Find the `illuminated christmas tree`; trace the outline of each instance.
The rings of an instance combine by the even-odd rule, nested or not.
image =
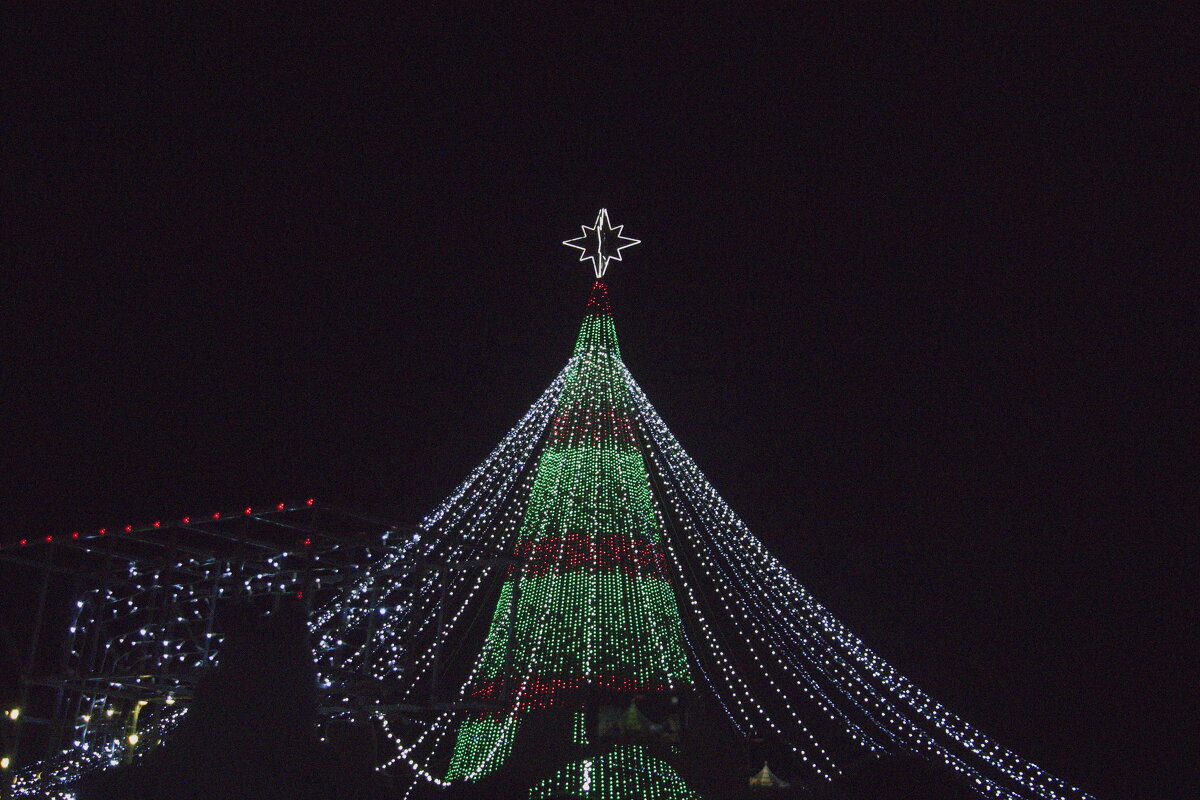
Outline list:
[[[592,262],[595,279],[576,346],[566,366],[495,449],[414,531],[389,530],[354,569],[338,567],[333,595],[310,618],[325,713],[346,724],[373,726],[389,747],[376,768],[395,780],[406,799],[418,787],[482,786],[514,775],[531,800],[570,796],[590,800],[668,800],[699,797],[678,759],[679,718],[661,710],[698,695],[721,712],[736,737],[770,740],[780,753],[756,779],[761,784],[804,786],[836,780],[851,762],[875,755],[917,756],[964,779],[979,795],[997,800],[1087,800],[1090,796],[1008,751],[921,691],[850,632],[801,585],[725,503],[659,416],[621,360],[604,277],[608,264],[634,243],[602,210],[583,236],[564,242]],[[119,759],[125,746],[113,738],[91,748],[86,735],[56,760],[22,771],[15,796],[38,796]],[[174,705],[154,722],[164,740],[186,710]],[[276,573],[264,570],[244,585],[283,585]],[[286,561],[271,559],[270,568],[286,575]]]
[[[577,718],[561,748],[588,744],[583,702],[598,689],[645,695],[672,692],[692,682],[684,650],[681,620],[668,573],[660,525],[636,428],[635,410],[624,376],[605,283],[597,278],[551,425],[512,553],[519,563],[504,583],[478,667],[468,684],[470,696],[486,699],[508,698],[504,710],[484,713],[461,724],[448,778],[476,779],[499,768],[509,756],[518,731],[528,718],[566,709]],[[558,793],[605,798],[632,797],[683,797],[691,794],[666,764],[658,763],[638,745],[624,745],[598,759],[582,758],[535,788],[534,795]]]

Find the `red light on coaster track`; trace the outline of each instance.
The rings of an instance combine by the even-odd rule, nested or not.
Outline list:
[[[312,545],[312,539],[310,538],[305,538],[303,541],[303,546],[307,547]]]
[[[303,599],[304,595],[303,591],[299,591],[295,593],[296,600],[297,599]]]
[[[307,506],[313,506],[314,502],[314,499],[310,498],[305,501],[305,502]]]
[[[70,535],[71,540],[78,540],[82,537],[80,531],[73,531]],[[123,531],[130,534],[135,530],[132,524],[123,525]],[[181,523],[185,525],[191,524],[192,516],[185,516],[181,518]],[[100,528],[95,532],[99,536],[104,536],[108,534],[108,528]],[[153,529],[162,529],[162,520],[155,520],[152,524]],[[287,509],[286,503],[275,504],[275,510],[282,511]],[[243,510],[244,515],[253,515],[253,507],[247,506]],[[43,537],[43,542],[52,543],[54,538],[51,534]],[[18,540],[18,546],[26,546],[29,542],[29,538]],[[313,498],[309,498],[304,501],[306,506],[313,506],[315,502]],[[215,520],[221,519],[221,512],[213,512],[211,518]],[[305,546],[311,546],[312,539],[304,539]]]

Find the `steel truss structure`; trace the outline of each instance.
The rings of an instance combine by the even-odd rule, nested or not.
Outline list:
[[[302,601],[307,610],[319,607],[390,548],[389,539],[406,539],[416,530],[306,499],[302,502],[136,526],[5,543],[0,549],[0,568],[36,577],[38,587],[22,660],[18,712],[7,721],[4,752],[12,769],[38,762],[51,763],[67,750],[95,752],[99,766],[132,760],[138,738],[148,740],[184,713],[202,670],[216,662],[223,637],[219,620],[223,610],[237,603],[264,612],[277,609],[285,597]],[[321,686],[323,716],[344,716],[368,704],[376,710],[390,687],[354,676],[334,684],[327,675]],[[389,570],[394,589],[409,580],[438,581],[440,576],[512,563],[499,556],[451,565],[419,559],[396,560]],[[455,703],[439,696],[435,672],[426,703],[407,701],[397,711],[425,712]],[[65,638],[51,629],[65,622]],[[58,607],[67,604],[66,620]]]

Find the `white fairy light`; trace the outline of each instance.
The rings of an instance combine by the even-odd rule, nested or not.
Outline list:
[[[601,208],[593,226],[581,226],[584,235],[562,242],[567,246],[582,251],[578,261],[591,260],[596,279],[604,278],[610,260],[622,261],[621,250],[640,243],[640,241],[623,235],[623,225],[610,226],[607,209]]]

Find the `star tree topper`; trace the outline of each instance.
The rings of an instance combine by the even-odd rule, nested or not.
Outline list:
[[[581,226],[584,235],[563,242],[563,244],[581,251],[579,261],[591,260],[596,278],[600,280],[604,275],[610,260],[622,261],[621,250],[640,243],[639,240],[622,235],[623,225],[611,226],[607,210],[602,208],[598,213],[594,227]]]

